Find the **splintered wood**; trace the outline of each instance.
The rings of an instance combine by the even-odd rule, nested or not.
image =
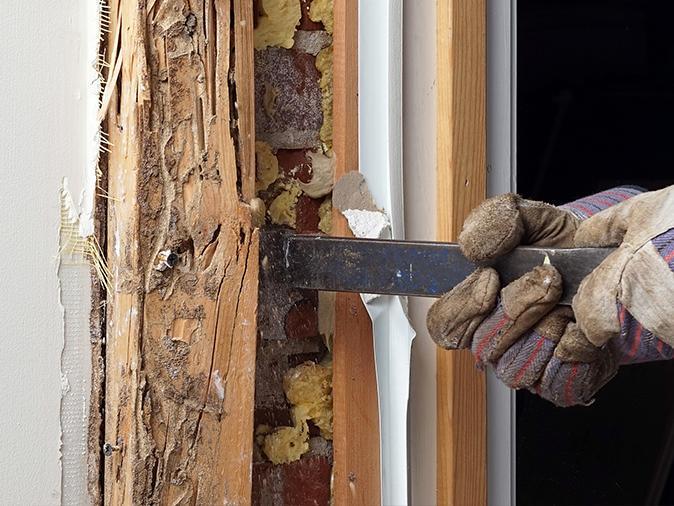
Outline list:
[[[244,0],[112,0],[109,68],[121,68],[107,107],[107,129],[110,134],[108,256],[114,284],[108,308],[104,486],[106,504],[249,504],[250,494],[258,276],[258,235],[252,224],[248,202],[254,191],[254,132],[252,74],[252,5]]]

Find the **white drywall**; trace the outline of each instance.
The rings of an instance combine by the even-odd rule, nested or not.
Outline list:
[[[86,127],[87,65],[85,31],[86,3],[82,0],[42,0],[38,2],[19,0],[3,0],[0,21],[2,44],[0,51],[0,189],[0,239],[2,247],[0,268],[0,438],[0,504],[59,504],[61,499],[61,404],[62,390],[61,355],[64,345],[64,317],[60,300],[58,268],[60,201],[59,190],[64,176],[68,177],[70,189],[78,202],[86,168]]]

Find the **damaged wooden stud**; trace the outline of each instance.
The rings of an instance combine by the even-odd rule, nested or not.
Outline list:
[[[253,227],[250,201],[254,195],[253,34],[252,3],[242,0],[199,3],[111,0],[110,5],[112,25],[107,43],[111,73],[104,115],[110,140],[107,193],[120,198],[107,200],[107,252],[114,289],[109,291],[107,300],[105,404],[103,481],[105,505],[142,504],[251,504],[255,353],[258,279],[258,231]]]
[[[107,442],[105,443],[104,443],[102,448],[104,456],[107,457],[111,457],[115,451],[116,452],[121,451],[121,445],[112,445],[111,443]]]

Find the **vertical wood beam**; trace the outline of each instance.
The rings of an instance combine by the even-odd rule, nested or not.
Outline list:
[[[371,320],[358,294],[337,293],[335,305],[335,332],[333,344],[334,460],[333,498],[335,504],[369,506],[381,503],[380,446],[378,400]],[[337,164],[334,178],[338,179],[348,171],[358,170],[358,0],[334,0],[334,60],[333,146]],[[333,235],[341,236],[351,235],[346,221],[336,209],[333,213]]]
[[[258,267],[258,232],[252,225],[247,199],[254,189],[254,161],[252,74],[252,5],[244,0],[111,0],[110,59],[121,62],[119,78],[109,100],[107,122],[111,144],[108,165],[109,180],[108,255],[114,287],[109,297],[106,360],[106,393],[104,503],[108,504],[246,504],[250,502]],[[175,263],[163,264],[168,250],[178,255]]]
[[[437,4],[437,201],[437,240],[454,242],[469,211],[484,199],[486,192],[486,0],[439,0]],[[437,351],[437,383],[438,505],[486,505],[486,387],[484,374],[476,370],[470,351]]]

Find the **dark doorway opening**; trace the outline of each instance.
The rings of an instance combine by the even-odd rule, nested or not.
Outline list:
[[[519,0],[517,10],[518,25],[517,136],[518,191],[524,196],[559,204],[620,184],[636,184],[652,190],[674,183],[674,2],[661,0]],[[594,405],[588,408],[557,408],[524,391],[517,394],[517,505],[613,505],[674,504],[674,480],[671,463],[674,456],[674,361],[623,367],[616,378],[600,392]]]

